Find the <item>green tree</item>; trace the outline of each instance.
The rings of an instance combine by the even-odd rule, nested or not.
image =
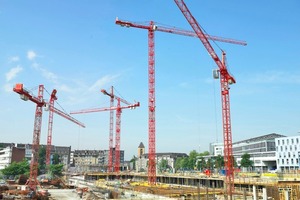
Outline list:
[[[182,168],[181,163],[183,159],[182,157],[178,158],[177,158],[175,162],[175,169],[176,171]]]
[[[189,169],[189,158],[188,157],[184,157],[181,161],[181,168],[184,169]]]
[[[50,165],[49,168],[49,173],[54,176],[60,176],[62,175],[63,167],[65,165],[61,164],[57,164],[53,165]]]
[[[203,151],[205,152],[199,153],[200,154],[198,155],[203,157],[204,156],[208,156],[209,154],[209,152],[207,151]]]
[[[241,161],[241,167],[252,167],[253,166],[253,162],[254,161],[250,160],[250,155],[246,153],[242,155],[241,158],[242,158]]]
[[[196,165],[197,169],[198,170],[202,171],[204,167],[205,168],[206,167],[206,163],[204,157],[200,156],[198,156],[197,161],[197,167]]]
[[[209,157],[206,163],[206,168],[209,169],[213,169],[214,167],[214,160],[210,158]]]
[[[159,172],[163,172],[167,170],[168,166],[168,164],[167,160],[163,159],[158,163],[158,168]]]
[[[195,167],[198,154],[196,151],[197,150],[194,150],[190,152],[188,159],[188,164],[187,168],[190,169],[194,169]]]
[[[136,161],[137,159],[134,155],[133,158],[130,160],[130,164],[131,162],[133,166],[133,170],[137,169],[136,168]]]
[[[215,166],[217,169],[218,170],[223,169],[225,165],[224,158],[223,156],[219,155],[218,155],[215,160]]]
[[[13,176],[13,177],[24,174],[29,176],[30,166],[27,160],[25,159],[21,162],[14,162],[5,168],[1,170],[2,174],[8,177]]]
[[[46,165],[46,147],[44,146],[40,146],[39,151],[39,156],[38,161],[39,167],[38,165],[39,170],[39,174],[45,173]]]
[[[55,165],[59,164],[60,162],[60,156],[56,153],[55,153],[52,158],[52,164]]]

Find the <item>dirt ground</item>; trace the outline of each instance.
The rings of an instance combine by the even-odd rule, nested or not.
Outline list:
[[[51,200],[72,200],[81,199],[74,189],[50,189],[47,191],[51,194],[50,199]]]

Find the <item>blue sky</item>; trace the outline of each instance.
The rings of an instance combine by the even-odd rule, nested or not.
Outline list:
[[[87,108],[109,107],[109,98],[101,93],[101,89],[109,90],[112,85],[116,88],[116,94],[131,102],[140,101],[142,106],[135,110],[123,110],[121,126],[121,149],[125,149],[125,158],[128,159],[137,154],[137,147],[142,141],[148,149],[148,57],[147,30],[132,28],[125,28],[115,25],[115,18],[147,24],[151,20],[161,24],[191,30],[190,26],[176,5],[174,1],[144,0],[120,1],[114,0],[100,1],[92,0],[85,2],[77,0],[55,1],[31,1],[1,0],[0,5],[0,75],[0,87],[1,102],[0,122],[1,126],[0,137],[2,142],[14,142],[31,143],[32,139],[35,105],[30,102],[24,102],[11,90],[16,83],[22,83],[37,96],[37,85],[43,84],[47,90],[44,95],[44,99],[49,99],[49,94],[55,87],[58,98],[56,107],[70,112]],[[248,45],[244,46],[222,43],[217,43],[227,54],[228,67],[237,81],[230,89],[232,133],[233,142],[270,133],[276,133],[290,136],[299,134],[300,103],[300,63],[299,58],[300,12],[300,2],[296,0],[285,2],[271,1],[199,1],[185,0],[187,5],[194,16],[208,34],[248,41]],[[217,67],[209,56],[199,39],[172,34],[155,32],[156,85],[156,152],[180,152],[189,153],[192,149],[203,151],[208,150],[208,143],[222,141],[222,132],[220,92],[219,80],[212,79],[212,70]],[[59,116],[54,116],[52,144],[62,146],[72,146],[72,149],[108,149],[109,112],[100,112],[73,116],[87,125],[84,129]],[[48,113],[44,111],[41,138],[41,143],[46,144]],[[220,58],[220,49],[212,43]]]

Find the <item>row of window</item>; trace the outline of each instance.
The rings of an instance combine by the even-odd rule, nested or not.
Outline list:
[[[291,151],[293,150],[293,146],[295,151],[297,151],[298,147],[297,149],[297,145],[292,146],[291,144],[289,147],[288,146],[282,147],[284,146],[280,146],[280,149],[277,145],[276,150],[276,151],[280,151],[278,150],[283,151],[285,151],[283,150],[288,151],[288,149]]]
[[[293,164],[291,165],[297,164],[298,165],[299,164],[299,160],[297,157],[296,159],[292,158],[290,159],[279,159],[277,160],[277,164],[281,165],[285,165],[286,163],[286,165]]]
[[[286,157],[290,158],[292,153],[290,152],[285,152],[277,154],[279,155],[279,158],[284,157],[285,158]],[[296,157],[296,155],[294,151],[293,153],[293,157]],[[298,156],[299,158],[299,155]]]
[[[297,144],[299,144],[299,138],[294,138],[296,139],[292,138],[288,139],[290,138],[286,139],[286,143],[288,146],[291,141],[291,144],[294,144],[294,142]],[[283,146],[285,143],[285,139],[278,139],[277,142],[278,145],[282,144]]]

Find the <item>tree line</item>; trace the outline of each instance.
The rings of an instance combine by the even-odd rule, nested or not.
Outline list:
[[[190,171],[194,170],[199,171],[203,171],[207,169],[212,171],[215,170],[219,171],[220,170],[225,169],[225,164],[224,157],[220,155],[213,157],[206,157],[209,156],[209,152],[207,151],[200,153],[194,150],[189,153],[188,157],[185,157],[177,158],[175,162],[175,170],[178,171]],[[249,154],[245,153],[246,154],[242,155],[241,160],[240,167],[244,167],[248,168],[253,166],[253,161],[249,159],[251,158]],[[162,159],[159,163],[158,161],[158,171],[161,172],[167,171],[171,168],[169,167],[167,160]],[[234,167],[238,167],[236,160],[234,158]]]
[[[46,148],[44,147],[40,147],[39,151],[39,155],[38,164],[39,162],[38,170],[38,174],[40,175],[46,173],[46,172],[52,176],[61,176],[62,174],[64,164],[60,164],[60,157],[58,154],[54,154],[52,158],[52,163],[47,170],[46,161]],[[8,179],[17,179],[20,175],[24,175],[28,177],[29,177],[30,173],[30,161],[26,159],[22,160],[24,161],[18,162],[13,162],[9,165],[0,171],[3,178]]]

